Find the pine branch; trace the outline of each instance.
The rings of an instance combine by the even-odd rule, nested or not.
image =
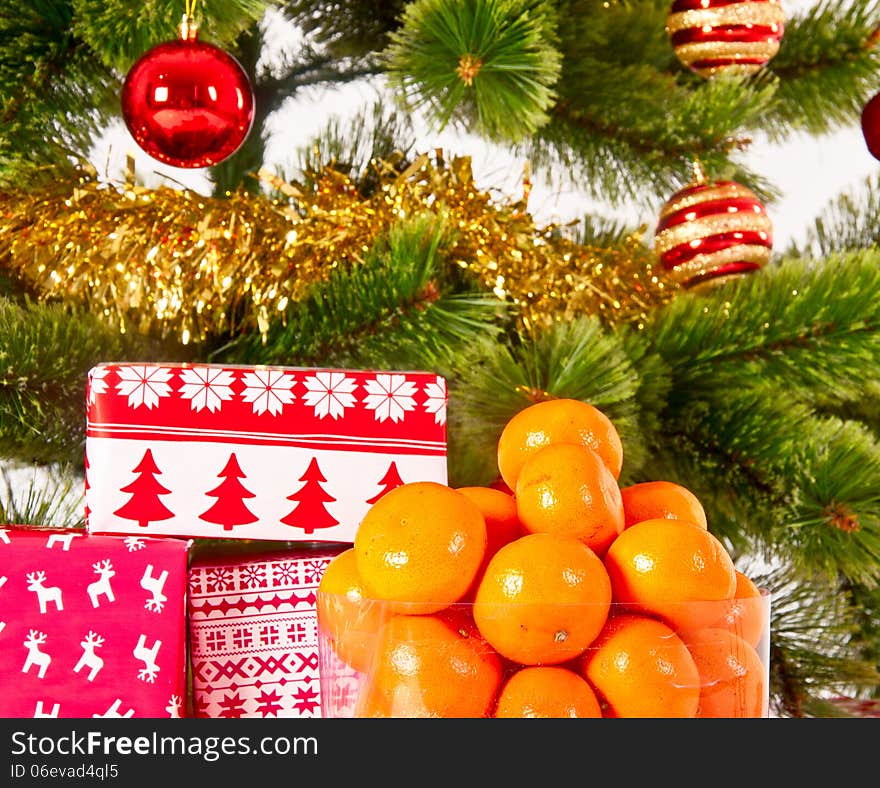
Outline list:
[[[877,581],[880,450],[875,433],[863,422],[836,417],[826,403],[866,402],[864,382],[880,378],[877,291],[880,275],[876,250],[863,250],[817,262],[793,258],[708,294],[685,294],[658,312],[639,337],[668,364],[674,385],[662,414],[664,425],[647,470],[655,477],[670,473],[700,496],[712,514],[713,528],[731,540],[748,534],[817,572],[837,571],[867,586]]]
[[[388,42],[388,34],[399,27],[401,14],[406,3],[402,0],[347,0],[343,2],[319,2],[315,0],[288,0],[282,7],[283,14],[292,21],[325,49],[332,58],[342,58],[365,55],[385,48]]]
[[[310,192],[315,188],[316,178],[329,161],[336,170],[345,174],[356,184],[357,190],[364,198],[370,198],[381,184],[381,168],[386,164],[393,165],[399,173],[405,171],[415,157],[416,137],[411,117],[390,108],[382,101],[376,101],[351,117],[343,119],[338,116],[331,117],[320,134],[298,148],[296,165],[303,187]]]
[[[630,474],[643,460],[642,435],[637,398],[644,381],[619,337],[607,331],[596,317],[583,317],[569,322],[560,322],[547,329],[482,348],[481,357],[470,360],[467,372],[450,390],[450,432],[460,443],[462,453],[455,452],[456,475],[473,483],[487,483],[498,476],[493,451],[486,449],[496,445],[503,426],[516,412],[537,401],[555,397],[565,397],[584,400],[602,409],[613,421],[621,436],[625,452],[624,469]],[[648,367],[653,386],[662,386],[660,370]]]
[[[72,174],[75,164],[83,159],[94,138],[117,106],[119,79],[94,54],[83,40],[72,29],[74,10],[70,3],[41,0],[25,2],[9,0],[8,12],[0,16],[0,187],[29,183],[44,183],[61,174]]]
[[[750,186],[763,200],[775,198],[777,190],[766,180],[735,161],[742,126],[765,109],[772,98],[772,85],[760,85],[754,89],[744,88],[739,80],[719,78],[693,91],[677,90],[669,79],[654,85],[646,79],[643,66],[619,72],[607,64],[594,64],[592,75],[607,74],[601,91],[581,92],[576,102],[564,97],[554,110],[554,119],[539,130],[528,146],[522,146],[537,168],[544,168],[553,183],[575,185],[595,198],[616,206],[628,201],[655,210],[658,198],[663,200],[689,180],[695,156],[699,157],[707,174],[714,178],[729,178]]]
[[[134,333],[122,334],[86,311],[54,305],[28,303],[20,306],[0,297],[0,449],[0,456],[17,459],[26,463],[68,462],[79,468],[83,461],[87,372],[97,363],[111,359],[131,361],[156,359],[164,356],[175,358],[171,348],[164,348]]]
[[[821,262],[806,259],[790,258],[710,294],[681,297],[660,312],[646,333],[650,335],[653,348],[671,365],[687,389],[723,388],[737,381],[769,381],[791,392],[826,393],[847,401],[861,398],[865,381],[880,377],[880,305],[875,296],[880,286],[880,251],[871,248],[832,256]]]
[[[880,676],[876,664],[864,658],[858,624],[860,612],[852,597],[831,576],[802,574],[783,562],[763,574],[753,576],[757,584],[771,591],[770,656],[770,687],[771,707],[779,716],[798,717],[828,716],[828,696],[850,693],[855,688],[880,687]]]
[[[13,473],[20,477],[24,469],[17,467],[4,467],[0,469],[0,523],[61,528],[84,528],[83,477],[69,466],[63,465],[36,466],[30,467],[30,476],[24,484],[18,479],[13,480]]]
[[[248,335],[218,350],[213,357],[235,362],[398,367],[402,365],[447,366],[456,349],[482,331],[489,329],[502,310],[499,300],[486,295],[456,292],[449,288],[445,262],[438,251],[447,231],[440,217],[419,217],[390,229],[387,238],[380,238],[361,263],[331,271],[326,281],[314,285],[308,297],[289,306],[283,325],[277,322],[264,343]]]
[[[794,244],[788,254],[795,255],[812,254],[820,258],[849,249],[880,246],[880,230],[876,220],[880,207],[880,177],[872,175],[866,177],[859,188],[846,191],[830,201],[808,230],[803,249]]]
[[[875,45],[875,34],[880,25],[880,5],[875,1],[853,3],[849,0],[823,0],[803,13],[788,20],[780,50],[767,67],[778,79],[778,88],[773,106],[761,119],[761,129],[772,140],[780,141],[795,131],[820,135],[857,123],[864,105],[880,87],[880,52]]]
[[[85,42],[104,64],[122,74],[126,73],[136,60],[151,47],[178,37],[178,29],[185,7],[181,0],[144,0],[138,3],[102,0],[70,0],[73,13],[72,31]],[[199,27],[199,38],[228,50],[240,33],[260,20],[268,8],[275,4],[270,0],[225,0],[221,3],[202,2],[196,5],[195,19]]]
[[[416,0],[403,7],[402,27],[389,33],[390,43],[384,53],[390,83],[413,108],[423,108],[441,131],[451,122],[471,128],[491,140],[517,140],[533,132],[547,120],[547,113],[555,98],[553,86],[559,75],[561,60],[556,44],[556,16],[551,4],[540,0]]]

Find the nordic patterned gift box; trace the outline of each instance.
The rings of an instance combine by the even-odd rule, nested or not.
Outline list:
[[[301,368],[154,364],[100,364],[88,375],[86,458],[86,526],[91,533],[138,534],[281,541],[353,542],[358,523],[373,501],[398,484],[420,480],[446,483],[446,385],[443,378],[424,372],[381,372]]]
[[[189,540],[87,535],[83,530],[3,526],[0,530],[0,650],[0,717],[35,717],[181,717],[186,713],[186,588]]]
[[[189,634],[194,716],[200,717],[320,717],[320,697],[316,591],[324,570],[335,553],[344,548],[325,546],[312,549],[301,548],[222,558],[201,557],[194,560],[189,574]]]

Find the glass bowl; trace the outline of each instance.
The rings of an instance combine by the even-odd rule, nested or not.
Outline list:
[[[761,718],[769,716],[770,593],[760,588],[760,596],[719,601],[669,602],[661,614],[614,601],[607,608],[585,605],[504,605],[476,610],[473,602],[454,602],[434,612],[410,613],[406,603],[350,598],[318,590],[318,644],[321,715],[328,718],[423,717],[709,717]],[[586,638],[574,643],[577,627],[583,621],[591,622]]]

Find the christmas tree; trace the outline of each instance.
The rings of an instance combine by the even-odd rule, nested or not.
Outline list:
[[[626,454],[620,484],[667,478],[690,488],[706,506],[709,525],[752,578],[772,592],[771,707],[780,717],[847,714],[835,698],[875,699],[880,685],[880,368],[876,182],[866,178],[864,194],[831,195],[826,212],[805,219],[806,242],[774,247],[765,219],[779,195],[774,183],[744,162],[754,135],[781,143],[859,125],[862,110],[880,87],[877,2],[827,0],[780,18],[780,4],[758,0],[734,5],[646,0],[443,0],[322,2],[246,0],[201,5],[174,1],[5,0],[0,33],[0,450],[8,465],[47,468],[47,488],[3,503],[5,521],[75,524],[82,508],[58,503],[82,484],[86,374],[98,361],[171,361],[430,370],[448,379],[449,483],[491,485],[497,478],[494,449],[502,424],[530,403],[559,396],[585,400],[604,410],[621,432]],[[151,185],[137,169],[104,173],[92,158],[107,129],[121,126],[123,85],[134,65],[150,48],[176,38],[181,14],[198,21],[198,37],[235,57],[253,85],[253,122],[239,148],[207,168],[201,193],[168,176]],[[287,101],[314,87],[358,82],[377,88],[354,123],[327,117],[324,131],[292,154],[290,169],[266,166],[271,144],[284,144],[285,130],[272,124]],[[599,204],[640,213],[646,221],[632,224],[592,213],[571,224],[540,224],[529,210],[531,179],[576,187]],[[480,141],[517,154],[525,163],[520,192],[498,195],[474,177],[468,145]],[[416,145],[416,121],[461,132],[461,149]],[[279,57],[272,38],[279,22],[300,35]]]

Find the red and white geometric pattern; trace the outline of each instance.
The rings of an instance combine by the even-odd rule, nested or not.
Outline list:
[[[386,492],[385,478],[446,483],[446,381],[439,375],[422,372],[386,372],[303,368],[190,365],[102,364],[90,370],[87,401],[86,476],[86,526],[91,533],[298,541],[352,542],[358,523],[378,494]]]
[[[200,559],[190,568],[189,591],[190,640],[194,716],[202,717],[321,717],[317,620],[315,594],[323,572],[337,549],[321,550],[301,550],[215,561]]]

